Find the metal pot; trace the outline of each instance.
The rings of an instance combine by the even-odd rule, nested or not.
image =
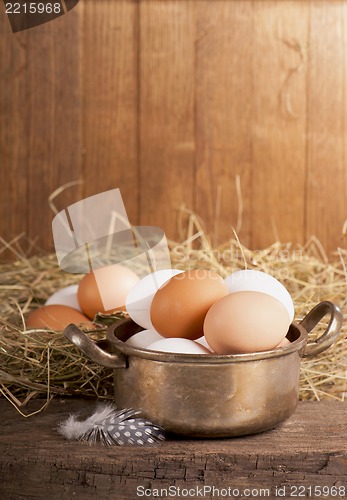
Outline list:
[[[296,410],[299,393],[299,375],[301,358],[314,356],[331,346],[338,336],[342,325],[342,313],[335,304],[325,301],[315,306],[299,324],[292,323],[286,336],[292,343],[287,347],[248,354],[226,355],[206,355],[167,353],[136,348],[124,343],[127,339],[143,329],[129,319],[123,320],[109,327],[107,334],[109,352],[104,350],[74,325],[68,326],[64,333],[70,340],[95,362],[114,369],[115,402],[118,408],[133,408],[141,411],[143,415],[168,431],[192,437],[232,437],[260,432],[274,427],[285,420]],[[328,312],[331,319],[323,335],[313,342],[307,343],[309,333]]]

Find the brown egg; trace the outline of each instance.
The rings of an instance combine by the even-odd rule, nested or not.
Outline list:
[[[165,337],[184,338],[195,340],[202,336],[204,318],[210,307],[218,300],[227,295],[228,291],[223,279],[216,273],[208,270],[201,269],[186,271],[173,277],[156,292],[152,301],[150,312],[151,320],[154,327],[158,333]]]
[[[92,273],[87,274],[80,282],[77,295],[79,303],[83,312],[92,320],[97,313],[105,313],[109,314],[117,310],[124,310],[126,298],[131,288],[139,281],[139,277],[132,271],[124,266],[116,265],[101,268],[96,270]]]
[[[219,354],[248,353],[273,349],[283,340],[287,333],[290,325],[290,319],[286,308],[280,301],[265,293],[244,291],[230,294],[215,303],[207,313],[204,324],[204,333],[206,340],[213,350]]]
[[[93,326],[89,319],[78,311],[70,307],[62,305],[48,305],[35,310],[30,314],[26,322],[27,329],[34,328],[45,328],[58,331],[64,330],[69,324],[73,323],[78,325],[84,323],[91,327]]]

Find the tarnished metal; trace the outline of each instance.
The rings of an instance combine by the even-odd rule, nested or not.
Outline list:
[[[103,349],[92,340],[74,324],[70,324],[64,331],[65,336],[86,355],[95,362],[105,367],[112,368],[121,368],[126,367],[126,357],[118,353],[116,354],[111,354]]]
[[[315,306],[309,313],[300,323],[300,324],[309,334],[324,316],[330,314],[330,318],[328,326],[325,332],[322,336],[307,344],[304,354],[304,357],[309,357],[314,356],[322,352],[331,346],[337,338],[341,330],[343,319],[342,311],[334,304],[328,301],[324,301]]]
[[[132,407],[142,411],[146,417],[162,426],[168,431],[193,437],[229,437],[257,433],[274,427],[286,419],[294,412],[298,402],[300,361],[303,356],[312,356],[326,349],[336,340],[342,325],[342,314],[339,308],[330,302],[321,302],[299,324],[291,323],[287,336],[292,344],[283,348],[249,354],[223,355],[206,354],[202,355],[167,353],[136,348],[124,343],[127,339],[142,329],[128,318],[109,327],[107,335],[110,353],[100,348],[72,324],[64,331],[67,337],[94,361],[114,369],[115,401],[119,408]],[[329,312],[330,322],[324,334],[314,342],[307,344],[308,333]]]

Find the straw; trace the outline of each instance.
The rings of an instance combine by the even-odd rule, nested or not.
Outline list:
[[[31,311],[43,305],[49,296],[62,288],[79,282],[83,276],[65,273],[60,270],[54,255],[36,256],[29,259],[19,250],[20,236],[15,240],[17,261],[0,265],[0,392],[24,415],[24,408],[30,399],[45,396],[47,402],[54,396],[79,396],[106,399],[113,399],[113,384],[112,371],[94,364],[66,339],[61,332],[25,329],[25,320]],[[296,321],[300,321],[317,303],[323,300],[330,300],[338,304],[346,316],[346,273],[347,251],[340,248],[328,259],[320,242],[314,236],[304,245],[296,245],[277,241],[267,248],[260,250],[250,250],[239,241],[236,230],[231,229],[230,238],[224,244],[214,247],[204,228],[203,223],[195,213],[182,207],[178,216],[180,242],[169,241],[172,263],[173,267],[181,269],[204,268],[214,270],[224,277],[240,269],[255,269],[269,273],[282,282],[290,293],[294,301]],[[300,383],[300,398],[306,400],[334,399],[344,401],[347,393],[347,356],[346,329],[343,325],[342,333],[334,346],[316,357],[302,360]],[[98,316],[99,329],[87,333],[95,341],[105,339],[106,325],[124,317],[124,312],[110,318]],[[310,334],[310,338],[320,335],[324,330],[324,322]],[[2,240],[3,246],[11,249],[13,244]]]

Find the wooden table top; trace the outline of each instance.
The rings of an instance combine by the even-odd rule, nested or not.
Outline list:
[[[285,491],[286,496],[303,496],[315,498],[313,491],[314,487],[325,487],[329,494],[326,498],[347,498],[347,404],[336,401],[312,402],[300,402],[296,413],[283,424],[273,430],[257,435],[230,439],[202,440],[171,439],[152,447],[127,446],[106,448],[99,444],[90,446],[80,442],[67,442],[57,431],[57,426],[71,413],[80,412],[82,417],[91,414],[95,407],[95,402],[86,400],[60,399],[53,400],[45,412],[25,419],[4,399],[0,399],[1,428],[0,443],[0,498],[5,500],[34,498],[65,499],[75,498],[92,499],[114,499],[118,500],[154,497],[165,498],[165,489],[172,488],[171,493],[182,493],[175,498],[183,498],[188,488],[192,489],[188,497],[193,499],[195,490],[205,494],[204,498],[217,498],[209,488],[220,488],[220,497],[230,488],[234,495],[226,498],[237,498],[237,488],[242,493],[245,488],[268,489],[271,494],[267,497],[276,498],[276,493]],[[31,403],[38,408],[40,401]]]

